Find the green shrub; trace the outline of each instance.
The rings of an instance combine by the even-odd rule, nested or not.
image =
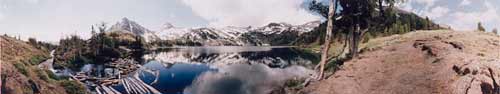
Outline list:
[[[44,70],[47,75],[50,79],[59,80],[63,79],[61,78],[63,77],[59,77],[52,72],[53,71],[48,70]]]
[[[68,94],[87,94],[85,87],[81,84],[75,81],[66,80],[62,80],[61,82],[60,80],[60,85],[63,86]]]
[[[25,75],[25,76],[29,76],[28,71],[28,70],[27,66],[22,63],[16,63],[15,62],[14,67],[18,69],[18,71]]]
[[[291,80],[286,80],[284,85],[286,86],[284,87],[302,87],[302,83],[306,80],[304,79],[289,79]]]
[[[37,74],[39,78],[47,82],[52,82],[52,81],[48,76],[46,72],[42,69],[34,69],[35,73]]]
[[[42,62],[48,58],[44,57],[46,56],[36,55],[32,57],[31,57],[29,61],[29,64],[33,65],[37,65],[41,63]]]

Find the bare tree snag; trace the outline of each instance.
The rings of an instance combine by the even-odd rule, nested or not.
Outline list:
[[[336,3],[335,4],[334,0],[329,0],[329,9],[328,20],[326,33],[325,40],[323,44],[321,59],[319,64],[320,64],[320,71],[317,79],[320,80],[322,80],[324,75],[325,64],[327,64],[328,54],[330,46],[331,37],[332,37],[334,19],[335,10],[336,10],[334,6]]]

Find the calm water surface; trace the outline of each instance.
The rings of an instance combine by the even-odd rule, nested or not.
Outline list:
[[[191,94],[210,93],[228,94],[235,93],[252,93],[257,94],[266,91],[269,85],[260,83],[280,84],[283,79],[299,76],[307,76],[313,72],[309,69],[314,65],[313,62],[318,62],[318,58],[312,54],[306,53],[291,47],[231,47],[222,46],[218,47],[181,47],[163,48],[148,54],[144,55],[143,68],[137,71],[139,75],[140,80],[150,85],[165,94],[182,94],[187,93]],[[112,87],[121,92],[125,93],[124,87],[120,84]]]

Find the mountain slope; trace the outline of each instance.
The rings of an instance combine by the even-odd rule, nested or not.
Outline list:
[[[134,35],[143,37],[148,43],[159,43],[163,45],[193,46],[241,46],[248,45],[252,46],[271,45],[290,45],[299,36],[310,31],[319,26],[320,21],[315,21],[303,24],[304,25],[293,25],[285,23],[271,23],[268,25],[261,27],[236,27],[232,26],[222,27],[212,27],[190,28],[176,27],[169,23],[164,24],[160,31],[151,31],[135,22],[130,20],[126,18],[124,18],[112,26],[108,31],[111,32],[121,32],[134,34]]]
[[[66,94],[65,89],[61,86],[46,79],[47,75],[44,70],[38,69],[35,65],[39,63],[38,60],[32,60],[35,58],[42,57],[47,58],[49,52],[40,50],[20,40],[17,40],[13,38],[4,36],[0,36],[1,54],[1,72],[2,76],[1,77],[2,81],[1,88],[1,94],[30,94],[34,93],[49,94]]]
[[[213,28],[215,27],[191,28],[185,28],[175,27],[170,24],[165,24],[161,31],[155,33],[161,38],[159,39],[173,41],[181,44],[176,45],[182,45],[182,43],[193,43],[201,45],[210,46],[239,45],[237,46],[248,45],[258,46],[263,45],[288,45],[296,39],[283,39],[286,38],[294,38],[312,30],[318,26],[320,22],[319,21],[315,21],[301,25],[292,25],[284,23],[271,23],[268,25],[261,27],[253,28],[255,27],[238,27],[230,26]]]
[[[140,36],[144,38],[146,42],[148,42],[153,41],[158,39],[158,38],[154,33],[154,32],[140,25],[134,21],[132,21],[127,18],[123,18],[120,22],[118,22],[111,27],[109,31],[114,32],[119,32],[132,33],[132,34]]]
[[[395,35],[388,37],[379,38],[372,40],[361,46],[362,50],[359,58],[355,58],[344,63],[340,70],[325,80],[313,83],[309,86],[302,90],[302,92],[307,92],[311,94],[432,94],[494,94],[500,93],[498,85],[500,81],[500,36],[488,33],[480,32],[464,32],[448,31],[421,31],[413,32],[402,35]]]

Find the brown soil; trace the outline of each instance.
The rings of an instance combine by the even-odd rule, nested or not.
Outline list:
[[[311,83],[309,86],[301,90],[301,93],[312,94],[496,94],[500,93],[498,85],[500,81],[500,36],[488,33],[480,32],[444,31],[418,31],[402,35],[398,35],[370,40],[368,43],[361,45],[362,51],[359,57],[345,62],[339,71],[324,80]]]
[[[27,63],[31,57],[36,56],[48,56],[48,51],[43,51],[36,48],[24,42],[10,37],[0,36],[1,58],[0,57],[1,66],[0,64],[1,70],[1,94],[61,94],[66,94],[64,88],[60,86],[53,82],[48,82],[40,79],[39,74],[34,71],[38,68],[34,65],[31,65]],[[26,67],[28,76],[21,73],[13,64],[24,64]]]

